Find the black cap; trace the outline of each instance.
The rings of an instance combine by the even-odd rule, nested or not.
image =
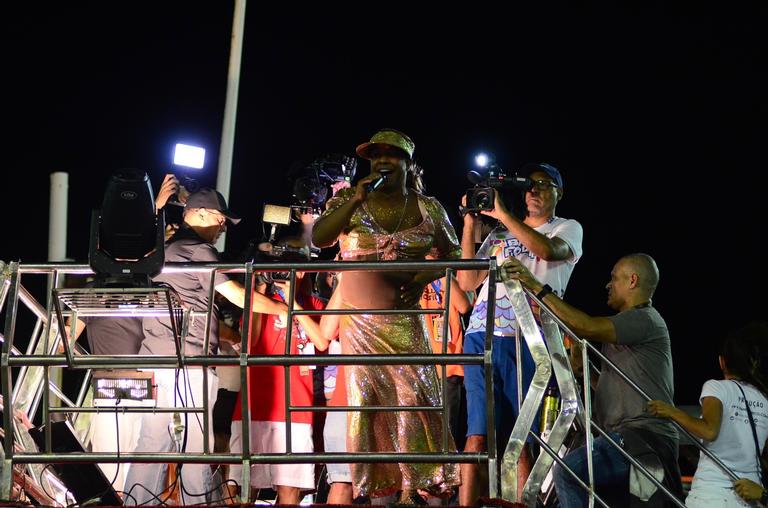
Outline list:
[[[186,203],[186,207],[193,208],[205,208],[211,210],[216,210],[220,212],[233,224],[237,224],[241,221],[240,217],[229,210],[226,201],[221,193],[213,189],[207,188],[203,188],[189,196]]]

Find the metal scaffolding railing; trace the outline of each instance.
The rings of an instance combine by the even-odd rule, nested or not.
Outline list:
[[[67,321],[88,315],[137,317],[166,313],[173,316],[183,311],[167,292],[165,297],[140,291],[114,290],[76,290],[60,288],[63,275],[88,275],[92,273],[88,266],[67,264],[22,265],[12,262],[7,279],[3,281],[0,308],[8,297],[2,360],[2,394],[15,405],[23,400],[23,409],[33,416],[39,400],[43,401],[43,423],[49,422],[52,414],[76,415],[110,410],[105,408],[82,407],[87,376],[76,403],[66,400],[65,407],[51,407],[50,395],[64,399],[63,391],[50,380],[50,368],[82,370],[113,368],[174,368],[198,366],[240,366],[241,388],[247,391],[249,383],[246,367],[260,365],[282,365],[286,373],[286,393],[290,393],[289,367],[296,365],[339,365],[438,364],[444,369],[447,364],[481,364],[490,360],[490,338],[486,340],[487,350],[484,355],[462,355],[444,354],[410,355],[367,355],[363,358],[349,355],[298,356],[252,356],[247,354],[250,337],[250,312],[244,313],[240,356],[134,356],[129,358],[75,354],[74,338],[63,341],[64,354],[59,354],[58,349]],[[10,470],[13,464],[33,464],[82,462],[95,463],[219,463],[223,464],[391,462],[404,463],[487,463],[490,469],[496,470],[495,447],[489,447],[489,453],[459,453],[447,449],[447,419],[443,424],[443,451],[439,453],[365,453],[323,454],[291,452],[290,424],[286,426],[286,454],[249,454],[249,404],[242,404],[243,454],[210,453],[208,400],[204,400],[203,409],[189,408],[188,412],[199,412],[204,414],[204,450],[203,454],[181,453],[51,453],[50,425],[46,425],[46,445],[43,452],[20,453],[9,446],[10,440],[5,445],[4,471]],[[289,271],[293,282],[298,272],[369,270],[390,271],[444,269],[449,276],[457,269],[489,269],[492,282],[496,276],[495,261],[445,261],[369,263],[349,262],[270,264],[167,264],[164,273],[197,271],[212,274],[216,272],[245,273],[246,299],[244,307],[250,309],[254,271]],[[37,315],[41,324],[31,338],[27,353],[23,354],[13,348],[20,299]],[[357,407],[291,406],[287,398],[286,423],[294,411],[444,411],[446,406],[402,407],[377,406]],[[450,302],[448,298],[443,308],[427,310],[368,309],[337,311],[288,310],[288,323],[298,314],[412,314],[445,313],[444,328],[448,326],[447,312]],[[35,301],[21,285],[21,275],[40,274],[48,276],[48,305],[44,307]],[[130,412],[184,412],[178,408],[130,407],[119,410]],[[248,468],[244,467],[241,485],[246,502],[250,491]],[[2,480],[2,499],[9,499],[12,479],[4,474]],[[20,432],[6,411],[3,423],[5,428]],[[494,438],[493,418],[489,418],[489,441]],[[12,368],[24,373],[14,385]],[[290,344],[292,327],[287,327],[286,343]],[[293,302],[293,283],[287,302]],[[207,369],[203,369],[204,386],[207,382]],[[490,394],[490,368],[486,375]],[[209,341],[209,329],[207,324],[205,344]],[[494,309],[489,309],[491,324]],[[35,382],[41,377],[45,380],[43,384]],[[450,276],[446,292],[450,291]]]
[[[615,371],[629,386],[647,401],[651,400],[647,393],[588,341],[580,338],[541,301],[530,291],[522,287],[518,281],[510,280],[504,282],[507,292],[512,296],[514,312],[523,314],[531,308],[513,295],[524,293],[529,301],[535,303],[542,309],[541,318],[542,328],[549,347],[549,360],[555,368],[556,379],[562,392],[564,386],[568,394],[575,384],[571,384],[575,379],[566,356],[562,356],[561,330],[565,332],[576,342],[581,345],[583,370],[583,401],[570,399],[570,395],[563,394],[561,411],[552,433],[544,441],[527,427],[524,433],[516,433],[517,424],[509,443],[515,442],[515,436],[522,434],[524,440],[529,434],[541,445],[544,452],[538,458],[523,492],[522,502],[529,506],[535,506],[535,499],[531,496],[540,486],[541,477],[534,474],[540,461],[556,462],[582,486],[589,495],[589,506],[593,507],[595,500],[603,506],[609,505],[595,493],[593,469],[592,444],[592,432],[585,431],[589,482],[585,483],[565,464],[558,453],[565,436],[556,432],[561,418],[567,417],[577,408],[582,417],[582,424],[585,429],[592,429],[614,447],[644,476],[663,492],[666,497],[677,506],[684,507],[684,503],[671,492],[640,463],[609,437],[607,432],[594,422],[592,415],[589,357],[590,351],[603,361],[604,365]],[[689,432],[677,423],[670,420],[680,433],[684,433],[700,451],[709,458],[732,480],[739,479],[724,463]],[[516,501],[515,490],[518,482],[510,480],[505,484],[503,476],[502,481],[503,498]],[[538,331],[522,325],[522,330],[527,343],[536,345]],[[541,396],[533,385],[526,395],[523,405]],[[501,470],[508,466],[507,462],[520,457],[505,453]],[[558,376],[558,365],[566,365],[568,373]],[[537,374],[541,364],[547,364],[546,360],[536,362]],[[540,367],[544,372],[550,366]],[[570,417],[568,427],[574,418]]]
[[[490,497],[497,497],[500,486],[502,498],[534,506],[543,480],[555,461],[575,477],[558,454],[576,417],[584,428],[607,435],[592,419],[589,368],[584,368],[583,389],[580,393],[562,341],[562,331],[582,346],[584,365],[589,365],[588,350],[599,356],[608,367],[616,370],[630,386],[648,400],[647,394],[588,342],[579,338],[530,292],[515,281],[505,282],[520,329],[536,363],[535,377],[521,404],[521,410],[500,464],[501,477],[497,477],[497,467],[492,370],[492,337],[497,273],[495,260],[465,260],[457,261],[381,262],[334,262],[246,264],[167,264],[163,273],[200,272],[213,275],[217,272],[245,274],[246,298],[244,307],[250,309],[255,272],[288,271],[293,283],[298,272],[370,270],[389,271],[445,270],[447,275],[446,301],[441,309],[394,310],[390,309],[298,310],[289,307],[288,322],[296,315],[347,314],[415,314],[444,313],[443,336],[447,337],[451,276],[455,270],[490,270],[485,352],[479,355],[447,354],[444,340],[442,354],[412,355],[367,355],[363,358],[347,355],[297,356],[293,355],[249,356],[250,312],[244,312],[240,356],[185,356],[181,355],[120,357],[86,355],[71,339],[64,342],[64,354],[57,352],[67,320],[88,314],[106,316],[135,316],[164,313],[180,318],[179,340],[183,340],[186,324],[185,311],[169,294],[144,294],[140,303],[130,291],[66,290],[61,288],[63,275],[91,275],[88,265],[58,264],[22,265],[14,262],[0,269],[0,310],[5,304],[5,325],[0,366],[3,400],[11,400],[14,410],[34,416],[42,400],[43,422],[49,422],[53,414],[77,415],[111,410],[83,405],[88,377],[74,402],[51,380],[50,369],[59,368],[78,370],[129,368],[181,368],[199,366],[239,366],[242,390],[249,390],[248,366],[277,365],[285,368],[286,402],[286,423],[295,411],[444,411],[446,406],[393,407],[389,406],[351,407],[291,406],[289,367],[303,365],[349,365],[434,364],[442,367],[444,392],[446,364],[473,364],[485,366],[488,437],[487,453],[458,453],[447,449],[448,421],[444,421],[442,453],[291,453],[290,425],[286,425],[286,453],[250,454],[250,404],[242,404],[243,453],[210,453],[208,399],[201,408],[173,408],[141,407],[119,408],[129,412],[198,412],[204,416],[204,453],[51,453],[49,433],[44,452],[20,451],[9,438],[4,441],[1,499],[10,500],[14,465],[27,465],[36,481],[42,481],[38,465],[50,463],[218,463],[222,464],[391,462],[404,463],[480,463],[488,465]],[[530,430],[551,373],[553,373],[561,393],[561,410],[552,430],[544,440]],[[517,492],[517,463],[529,434],[540,444],[543,452],[537,458],[523,492]],[[14,346],[19,302],[32,313],[36,322],[24,353]],[[23,275],[43,275],[48,277],[47,302],[43,307],[20,282]],[[591,502],[607,506],[594,490],[592,468],[592,432],[586,432],[589,482],[576,481],[587,490]],[[3,428],[16,437],[16,442],[31,442],[14,420],[12,411],[3,412]],[[684,505],[641,465],[616,445],[634,466],[678,505]],[[694,444],[732,479],[738,479],[721,461],[678,425],[678,430],[691,437]],[[248,502],[250,474],[245,466],[242,481],[243,502]],[[534,316],[529,302],[536,302],[542,311],[538,321]],[[208,350],[210,322],[207,318],[204,352]],[[66,505],[66,492],[55,492],[55,498]],[[64,403],[60,408],[51,406],[51,395]],[[126,305],[108,309],[103,304],[108,301]],[[286,342],[290,345],[292,327],[286,328]],[[294,283],[286,301],[293,302]],[[207,383],[207,369],[203,369],[204,387]],[[208,301],[213,302],[213,287]]]

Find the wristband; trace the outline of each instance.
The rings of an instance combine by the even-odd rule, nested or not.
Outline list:
[[[544,284],[544,285],[540,291],[536,294],[537,299],[541,301],[549,294],[553,292],[552,288],[548,284]]]

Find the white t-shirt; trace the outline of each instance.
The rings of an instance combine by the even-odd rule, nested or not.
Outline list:
[[[714,397],[721,401],[723,408],[720,430],[717,439],[711,442],[704,442],[705,446],[740,478],[747,478],[760,484],[760,479],[753,435],[743,396],[734,380],[709,380],[703,385],[700,400],[706,397]],[[711,490],[715,488],[732,489],[732,480],[710,459],[702,453],[692,482],[691,491],[698,489]],[[746,395],[756,425],[758,442],[761,452],[768,437],[768,399],[758,390],[745,382],[739,382]]]
[[[576,220],[553,217],[550,221],[533,229],[549,238],[558,237],[569,246],[572,254],[567,260],[547,261],[536,256],[518,239],[502,226],[496,228],[488,235],[475,256],[477,258],[495,257],[499,266],[507,257],[515,257],[532,272],[535,277],[542,282],[551,286],[555,294],[562,297],[575,265],[582,255],[583,228]],[[498,281],[496,289],[495,325],[494,336],[515,336],[515,315],[503,283]],[[486,278],[476,301],[466,333],[485,332],[489,280]]]

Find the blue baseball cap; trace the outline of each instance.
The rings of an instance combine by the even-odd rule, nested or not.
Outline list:
[[[551,165],[546,163],[530,163],[523,165],[517,175],[524,177],[529,177],[533,172],[540,171],[545,173],[552,178],[553,182],[561,189],[563,188],[563,182],[562,177],[558,169]]]

